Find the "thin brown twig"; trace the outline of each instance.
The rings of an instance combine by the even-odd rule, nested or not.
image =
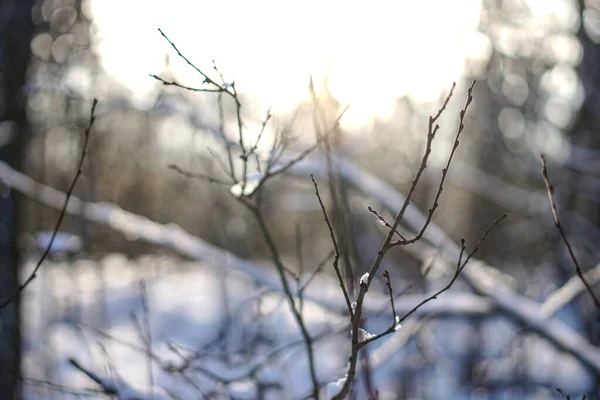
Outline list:
[[[282,130],[278,131],[274,136],[269,153],[270,155],[267,161],[265,169],[267,171],[271,170],[272,166],[278,163],[282,155],[289,144],[293,139],[289,137],[292,131],[292,124],[296,121],[299,111],[297,107],[293,113],[290,119]]]
[[[309,332],[303,317],[295,303],[295,299],[285,274],[286,269],[277,246],[271,233],[266,224],[260,208],[248,201],[243,197],[237,198],[250,210],[258,224],[269,249],[273,261],[276,267],[284,292],[293,315],[299,327],[305,343],[308,358],[309,370],[311,379],[313,386],[313,397],[318,400],[319,398],[319,385],[316,370],[315,360],[313,348],[313,339]]]
[[[390,302],[394,321],[396,320],[396,312],[394,302],[393,288],[392,288],[390,276],[389,272],[386,268],[383,275],[385,280],[386,287],[387,287],[390,298]]]
[[[376,216],[381,224],[388,228],[392,229],[392,225],[387,222],[379,213],[370,206],[368,206],[368,211]],[[404,240],[406,240],[406,239],[396,228],[395,233],[398,235]]]
[[[72,366],[84,374],[90,379],[96,383],[100,386],[104,394],[118,396],[119,392],[116,387],[108,384],[101,378],[96,374],[81,365],[78,361],[73,358],[69,358],[68,361]]]
[[[266,116],[262,123],[260,132],[255,143],[249,150],[248,154],[252,154],[255,153],[263,135],[266,129],[266,127],[271,118],[272,118],[271,109],[269,108]]]
[[[354,319],[354,315],[348,291],[347,291],[339,266],[340,252],[339,248],[334,232],[332,225],[328,216],[323,202],[319,192],[318,186],[315,180],[313,175],[311,175],[311,179],[313,183],[315,189],[315,193],[323,213],[324,219],[327,225],[332,243],[334,247],[335,256],[333,261],[333,265],[338,281],[343,293],[346,303],[349,314],[352,320]]]
[[[193,178],[207,181],[211,183],[215,183],[225,185],[229,185],[232,183],[221,180],[205,174],[187,171],[174,164],[169,164],[167,168],[171,169],[188,178]]]
[[[552,210],[555,225],[559,232],[563,241],[566,246],[571,259],[575,267],[576,273],[586,288],[593,300],[596,308],[600,310],[600,302],[594,293],[590,285],[585,278],[583,272],[575,255],[572,247],[561,224],[556,203],[554,199],[553,192],[554,190],[549,178],[547,170],[547,164],[544,155],[541,155],[542,165],[542,175],[544,180]]]
[[[394,299],[398,299],[402,297],[403,295],[407,293],[414,287],[418,284],[418,281],[414,281],[406,286],[401,290],[397,293],[394,294]],[[431,262],[427,265],[426,265],[424,273],[422,275],[422,279],[426,277],[429,273],[431,270],[433,266],[433,262]],[[374,316],[379,317],[388,311],[386,306],[382,306],[382,308],[375,313],[371,313],[371,315],[376,315]]]
[[[88,147],[91,130],[95,121],[95,113],[98,100],[93,98],[88,126],[84,132],[84,141],[81,155],[76,173],[66,193],[65,201],[58,218],[47,246],[44,252],[38,261],[34,269],[24,283],[20,285],[18,289],[9,297],[0,303],[0,309],[4,308],[17,298],[22,291],[36,278],[38,271],[50,252],[59,229],[66,214],[69,201],[72,195],[77,182],[83,171],[83,164],[88,152]]]
[[[159,27],[158,30],[162,36],[166,39],[169,44],[184,61],[201,75],[204,79],[204,83],[212,85],[220,89],[221,92],[226,92],[230,94],[225,86],[217,83],[213,80],[201,70],[184,55],[180,51],[178,48]]]
[[[250,195],[244,195],[248,179],[249,148],[244,147],[243,132],[244,126],[241,113],[241,102],[234,82],[220,85],[213,80],[184,56],[170,39],[159,29],[160,33],[169,43],[177,53],[181,57],[193,68],[204,77],[204,83],[212,85],[218,89],[219,95],[225,93],[235,100],[236,108],[236,117],[238,132],[238,140],[241,151],[240,158],[243,162],[241,184],[241,195],[235,197],[250,210],[257,222],[266,242],[277,270],[287,299],[293,315],[301,331],[307,350],[310,373],[313,384],[313,395],[317,400],[319,396],[319,388],[312,345],[313,341],[302,316],[295,303],[295,299],[286,276],[287,269],[282,260],[272,235],[266,224],[260,208],[260,201],[253,202]],[[234,181],[236,180],[229,142],[226,142],[230,167],[230,175]],[[268,170],[252,193],[256,193],[258,188],[271,176]],[[300,159],[289,163],[284,169],[275,173],[281,173]],[[213,60],[213,66],[223,82],[224,80]],[[269,117],[265,121],[264,127],[268,121]]]
[[[419,181],[427,165],[427,161],[431,152],[431,146],[439,127],[436,121],[444,110],[453,92],[454,84],[444,103],[437,114],[429,119],[429,123],[426,147],[420,166],[412,182],[404,202],[393,223],[366,277],[366,282],[361,285],[357,298],[352,327],[351,351],[346,380],[342,388],[333,399],[340,400],[346,396],[355,377],[359,351],[361,347],[359,340],[359,333],[363,302],[371,284],[388,250],[395,245],[413,243],[420,239],[430,222],[441,194],[444,181],[448,168],[459,143],[458,139],[464,127],[463,120],[468,107],[472,101],[472,91],[476,81],[473,81],[468,91],[466,105],[460,113],[460,120],[453,148],[446,166],[442,172],[442,178],[435,197],[434,204],[429,211],[428,218],[418,235],[408,241],[400,241],[392,242],[397,228],[402,220]],[[394,325],[387,331],[394,331],[396,327]],[[371,338],[376,341],[378,334]]]
[[[225,164],[225,162],[217,152],[213,149],[209,147],[207,147],[207,149],[209,153],[217,163],[224,173],[230,177],[233,184],[235,184],[237,181],[234,173],[231,173],[232,170],[227,168],[229,167]],[[228,157],[229,159],[230,153],[229,148],[228,150]],[[232,168],[230,164],[229,168]]]
[[[224,106],[223,108],[223,94],[219,92],[217,101],[219,118],[219,132],[226,149],[229,167],[229,174],[232,179],[232,181],[237,182],[235,166],[233,162],[232,145],[226,136],[225,131]],[[222,168],[226,171],[228,169]]]
[[[453,92],[456,86],[456,82],[453,82],[453,84],[448,95],[447,95],[443,104],[441,108],[440,108],[435,116],[431,117],[431,123],[432,123],[436,122],[445,110],[453,94]]]
[[[439,126],[436,122],[441,115],[453,94],[456,83],[454,81],[443,105],[435,116],[429,118],[425,153],[422,158],[420,166],[412,182],[402,207],[401,208],[397,215],[393,225],[393,230],[395,230],[402,219],[407,208],[410,203],[413,194],[423,173],[427,166],[427,162],[432,149],[432,144],[438,130],[439,130]],[[472,88],[476,81],[474,81],[471,87]]]
[[[323,141],[327,139],[333,133],[339,124],[341,119],[345,113],[349,108],[349,106],[346,106],[336,119],[333,127],[324,135],[317,140],[316,143],[301,152],[295,157],[287,162],[282,166],[274,170],[268,171],[263,177],[261,181],[260,185],[264,184],[265,181],[287,171],[290,168],[305,158],[319,147]]]
[[[149,74],[149,76],[157,80],[163,84],[161,85],[168,86],[173,86],[190,91],[197,92],[203,92],[220,93],[226,90],[225,89],[199,88],[191,87],[179,83],[175,81],[168,81],[154,74]]]
[[[267,167],[266,171],[262,176],[256,187],[251,193],[245,195],[243,190],[241,191],[242,195],[238,198],[250,198],[260,191],[258,190],[263,187],[267,180],[285,172],[299,162],[315,151],[330,135],[334,133],[341,119],[350,106],[346,106],[336,119],[333,127],[324,135],[318,139],[316,143],[305,149],[292,159],[285,162],[282,166],[273,168],[275,161],[273,160],[280,156],[272,156],[267,162]],[[247,159],[245,159],[243,164],[247,165]],[[282,145],[281,148],[286,147]]]
[[[84,396],[100,395],[104,395],[106,394],[104,390],[100,389],[82,388],[84,389],[79,388],[69,387],[49,381],[32,378],[22,377],[22,381],[33,386],[45,388],[53,391],[62,393],[66,394],[80,398]]]
[[[475,253],[477,252],[483,242],[487,237],[490,231],[501,221],[508,215],[504,214],[497,218],[486,230],[480,238],[471,252],[467,256],[463,263],[462,258],[465,248],[464,239],[461,239],[461,251],[456,271],[449,283],[443,288],[427,298],[420,303],[402,317],[397,323],[401,323],[405,320],[422,306],[428,302],[437,298],[441,294],[449,289]]]
[[[353,294],[355,290],[353,264],[357,255],[355,246],[352,239],[352,224],[349,206],[345,187],[339,179],[340,174],[339,167],[334,161],[333,156],[334,150],[334,146],[330,140],[334,138],[334,134],[324,134],[324,125],[328,119],[321,108],[319,97],[315,91],[314,82],[311,75],[309,83],[309,91],[311,98],[313,107],[312,114],[313,125],[317,139],[323,138],[322,143],[326,164],[326,174],[328,178],[328,183],[332,204],[332,224],[339,241],[345,282],[348,291]],[[331,133],[338,132],[337,128],[338,124],[336,123]]]
[[[241,107],[238,94],[235,87],[235,83],[226,84],[213,59],[213,67],[221,79],[222,84],[217,83],[185,56],[168,36],[159,28],[158,30],[163,37],[183,60],[191,67],[203,77],[203,84],[211,85],[214,88],[194,88],[183,85],[173,81],[167,81],[151,73],[150,76],[166,85],[173,85],[188,90],[199,92],[211,92],[219,94],[219,105],[220,121],[222,122],[223,113],[222,106],[222,99],[221,95],[225,93],[231,97],[235,102],[238,119],[239,138],[239,142],[242,152],[242,156],[246,157],[246,151],[242,139],[242,124],[240,111]],[[232,178],[235,182],[235,172],[230,144],[226,140],[223,130],[223,123],[221,123],[221,132],[226,143],[231,175]],[[245,172],[244,175],[244,183],[243,187],[245,187]]]
[[[215,71],[219,76],[222,84],[225,84],[226,82],[222,74],[218,68],[216,64],[216,62],[214,59],[212,60],[213,68]]]
[[[439,200],[443,191],[443,187],[449,168],[460,142],[459,140],[464,128],[464,118],[467,110],[472,102],[473,98],[472,92],[476,82],[473,81],[467,92],[467,99],[464,108],[460,111],[459,124],[451,152],[445,166],[442,170],[442,175],[432,206],[429,208],[427,218],[420,231],[412,238],[408,240],[401,240],[391,243],[392,246],[412,244],[421,239],[425,231],[431,222],[434,214],[439,205]],[[454,84],[446,101],[443,106],[435,117],[430,117],[429,124],[429,131],[432,134],[428,136],[426,155],[423,159],[424,160],[415,179],[417,182],[425,168],[427,159],[431,149],[431,143],[439,126],[436,124],[432,131],[432,125],[439,117],[445,108],[449,98],[454,88]],[[416,185],[415,180],[413,182],[415,187]],[[398,224],[394,224],[395,229]],[[406,201],[409,201],[408,195]],[[413,189],[413,184],[410,188]],[[431,136],[431,140],[428,138]]]
[[[483,242],[494,227],[508,215],[504,214],[494,221],[485,231],[478,241],[475,246],[463,261],[463,257],[465,249],[465,240],[461,238],[461,249],[455,272],[449,282],[442,288],[430,296],[423,300],[401,318],[397,318],[394,310],[394,323],[385,331],[379,334],[371,336],[358,344],[359,349],[370,343],[379,339],[397,330],[398,325],[404,321],[410,316],[427,303],[438,298],[443,293],[450,289],[450,288],[458,278],[460,274],[472,257],[478,250]],[[386,278],[385,272],[384,277],[390,293],[392,310],[394,309],[393,297],[391,294],[391,286],[389,283],[389,273]]]
[[[335,256],[335,252],[333,249],[318,265],[317,267],[311,274],[302,285],[298,291],[300,293],[304,292],[304,291],[316,276],[317,275],[319,274],[330,259]]]

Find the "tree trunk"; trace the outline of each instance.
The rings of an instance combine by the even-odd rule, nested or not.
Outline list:
[[[26,140],[26,122],[24,86],[26,71],[30,55],[30,44],[33,33],[32,10],[34,0],[0,0],[0,160],[8,163],[14,168],[19,169]],[[0,187],[0,298],[4,299],[13,294],[18,287],[18,272],[19,260],[17,246],[17,231],[19,226],[16,196],[14,192],[5,187]],[[19,298],[0,311],[0,399],[19,399],[20,361],[20,329]]]

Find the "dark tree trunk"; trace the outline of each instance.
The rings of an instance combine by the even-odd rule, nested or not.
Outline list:
[[[24,86],[26,70],[30,55],[30,44],[33,33],[32,10],[34,0],[0,0],[0,160],[9,164],[14,168],[19,169],[27,134],[26,127],[25,98]],[[17,237],[19,211],[17,205],[15,193],[3,186],[0,191],[0,298],[4,299],[13,294],[18,287],[18,270],[19,260],[16,241]],[[19,298],[0,311],[0,399],[15,399],[19,397],[20,363],[20,333]]]
[[[578,33],[578,37],[583,48],[583,56],[582,61],[577,70],[585,92],[585,99],[575,124],[571,130],[572,142],[579,148],[592,150],[592,154],[598,154],[600,150],[600,71],[599,67],[600,57],[600,46],[588,36],[585,27],[586,9],[593,8],[598,11],[597,6],[580,0],[579,4],[582,14],[582,24]],[[598,172],[595,170],[572,174],[569,180],[571,187],[567,199],[569,207],[575,210],[596,227],[600,229],[600,209],[597,202],[587,201],[578,196],[578,189],[583,186],[586,175],[598,179]],[[588,335],[592,343],[596,345],[600,344],[600,313],[594,307],[583,310]],[[573,163],[585,161],[597,163],[597,159],[582,159],[581,154],[573,152],[572,157]],[[596,388],[592,395],[596,396],[600,395],[600,389]],[[574,268],[567,258],[568,267]],[[598,290],[594,288],[596,295],[598,295]],[[582,232],[581,236],[585,236]]]

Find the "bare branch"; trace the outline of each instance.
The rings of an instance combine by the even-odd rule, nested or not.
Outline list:
[[[306,325],[303,317],[295,303],[295,298],[285,275],[286,269],[280,255],[279,250],[267,225],[259,207],[247,202],[241,196],[240,200],[249,210],[253,215],[258,224],[271,254],[272,260],[279,275],[283,290],[288,302],[288,304],[297,323],[305,343],[308,358],[309,370],[313,387],[313,397],[318,400],[319,398],[319,385],[316,370],[313,348],[313,339],[310,334]]]
[[[260,132],[254,145],[249,149],[248,154],[254,154],[260,142],[267,125],[271,118],[272,118],[271,110],[270,107],[265,118],[262,123]]]
[[[317,267],[310,275],[305,281],[302,285],[299,290],[299,293],[305,292],[304,291],[316,276],[317,275],[322,271],[324,267],[331,258],[335,256],[335,250],[332,250],[318,265]]]
[[[232,183],[221,180],[205,174],[192,172],[187,171],[174,164],[169,164],[167,168],[171,169],[188,178],[192,178],[207,181],[211,183],[215,183],[225,185],[229,185]]]
[[[262,180],[261,185],[268,179],[278,175],[285,172],[292,167],[305,158],[310,154],[316,150],[322,143],[325,140],[332,134],[339,125],[341,119],[347,110],[348,110],[349,106],[346,106],[337,118],[335,122],[333,127],[325,134],[318,139],[316,143],[306,149],[293,158],[287,161],[284,165],[280,167],[275,170],[267,172]]]
[[[91,108],[88,126],[84,132],[84,141],[81,155],[76,173],[67,191],[64,203],[54,228],[48,244],[44,252],[38,261],[32,272],[22,285],[21,284],[14,294],[0,303],[0,309],[4,308],[10,304],[36,277],[39,270],[42,264],[49,254],[51,250],[58,231],[67,212],[67,208],[77,182],[83,171],[83,164],[87,155],[90,135],[91,130],[95,121],[95,113],[98,100],[94,98]]]
[[[84,374],[91,380],[100,386],[104,394],[109,395],[114,395],[119,396],[119,391],[115,386],[108,383],[103,379],[96,374],[81,365],[78,361],[73,358],[69,358],[69,362],[73,367],[77,369]]]
[[[204,79],[204,83],[212,85],[219,89],[218,91],[223,92],[227,92],[228,94],[227,88],[223,85],[218,84],[202,71],[193,63],[185,56],[183,55],[177,47],[160,28],[158,30],[160,33],[167,41],[176,52],[184,61],[201,75]]]
[[[342,276],[339,267],[340,252],[331,223],[327,214],[326,209],[320,195],[317,184],[312,175],[311,174],[311,179],[315,188],[315,193],[323,213],[325,221],[327,225],[332,243],[334,247],[335,257],[334,256],[333,266],[345,299],[348,310],[351,319],[352,321],[354,317],[354,313],[352,309],[351,301]]]
[[[219,93],[225,91],[225,89],[219,89],[221,88],[216,89],[206,88],[196,88],[188,86],[178,83],[174,81],[168,81],[158,76],[153,74],[149,74],[149,76],[159,81],[165,86],[173,86],[190,91],[197,92],[206,92]]]
[[[556,204],[553,195],[553,187],[548,176],[546,160],[543,154],[541,155],[542,165],[542,174],[546,187],[551,206],[555,225],[559,232],[563,241],[567,248],[569,254],[574,265],[577,274],[589,293],[593,300],[596,308],[600,310],[600,302],[594,293],[590,285],[586,280],[583,274],[583,272],[576,257],[560,221]]]
[[[384,218],[375,210],[370,206],[368,206],[368,211],[376,216],[381,224],[386,227],[390,229],[392,229],[392,225],[388,223],[388,221]],[[396,228],[395,233],[398,235],[404,240],[406,240],[406,239],[403,235],[399,233],[397,229]]]
[[[426,230],[436,209],[448,168],[459,143],[459,137],[464,128],[463,122],[466,111],[473,99],[472,92],[475,82],[474,80],[469,88],[465,107],[460,113],[460,120],[454,145],[445,168],[442,172],[442,178],[435,197],[433,206],[429,211],[428,216],[419,233],[412,240],[391,242],[403,217],[422,174],[426,167],[428,158],[431,152],[431,145],[439,127],[435,122],[445,107],[453,91],[452,89],[437,115],[430,118],[427,139],[426,149],[415,177],[412,182],[407,196],[374,260],[363,284],[362,280],[356,303],[352,325],[351,351],[346,381],[340,391],[333,399],[341,400],[348,394],[351,384],[355,377],[359,350],[370,341],[376,340],[383,335],[393,332],[396,328],[395,323],[383,334],[375,335],[364,341],[359,342],[359,336],[362,307],[366,294],[388,250],[399,243],[408,244],[418,241]],[[463,268],[458,268],[455,276],[451,281],[450,286],[454,281]],[[464,248],[460,253],[461,258]]]
[[[474,80],[468,90],[466,103],[464,107],[460,112],[459,124],[451,152],[448,158],[446,165],[442,170],[442,176],[432,205],[428,212],[427,219],[419,232],[412,239],[397,241],[391,244],[392,246],[409,244],[414,243],[420,239],[431,222],[435,211],[439,205],[439,199],[442,193],[444,184],[449,168],[459,144],[459,139],[464,127],[464,117],[473,99],[472,93],[476,82]],[[411,185],[411,189],[413,190],[426,166],[426,162],[431,149],[431,142],[439,125],[432,129],[432,125],[439,116],[447,103],[447,100],[434,119],[430,117],[428,140],[426,152],[423,161],[415,179]],[[410,200],[411,191],[410,189],[406,201]],[[393,229],[395,229],[399,222],[398,217]],[[402,219],[403,213],[401,212],[398,216]]]
[[[462,271],[472,257],[478,250],[487,237],[491,230],[502,220],[506,217],[506,213],[496,219],[485,231],[473,249],[463,261],[463,256],[465,249],[465,243],[464,239],[461,239],[461,250],[454,274],[449,282],[442,288],[430,296],[423,300],[401,318],[397,318],[394,311],[394,323],[385,331],[380,334],[374,335],[364,341],[359,343],[359,348],[363,347],[367,344],[396,331],[397,329],[397,324],[400,324],[424,305],[431,301],[436,299],[443,293],[450,289],[459,276]],[[384,272],[384,276],[391,296],[391,286],[389,283],[389,272],[387,276]],[[392,308],[394,307],[393,296],[391,300]]]

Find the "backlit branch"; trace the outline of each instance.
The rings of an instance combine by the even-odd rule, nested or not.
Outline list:
[[[547,171],[547,166],[545,157],[541,154],[542,168],[542,174],[546,187],[551,206],[555,225],[559,232],[563,242],[566,246],[571,259],[575,267],[575,270],[579,278],[582,282],[593,300],[596,308],[600,310],[600,302],[594,293],[590,285],[585,278],[583,272],[575,255],[571,245],[561,224],[556,203],[553,196],[553,187],[549,179]]]

